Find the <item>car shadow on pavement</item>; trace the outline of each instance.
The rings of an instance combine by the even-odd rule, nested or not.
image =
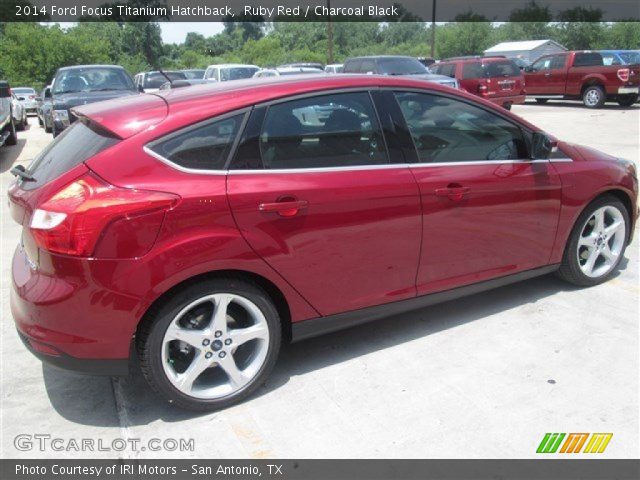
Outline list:
[[[16,145],[12,146],[5,146],[0,147],[0,173],[10,170],[13,166],[16,161],[19,157],[22,151],[26,144],[26,139],[20,138],[18,132],[18,140]]]
[[[531,100],[527,100],[524,105],[529,106],[536,106],[542,109],[552,107],[566,107],[581,108],[588,112],[596,113],[601,110],[625,110],[636,111],[640,109],[640,103],[636,103],[628,107],[621,106],[614,102],[608,102],[596,109],[590,109],[584,106],[583,102],[578,100],[574,101],[559,101],[549,100],[547,103],[541,104]]]
[[[410,312],[291,345],[284,345],[275,368],[266,384],[258,389],[246,402],[282,387],[293,377],[407,342],[471,322],[480,321],[487,316],[532,304],[561,291],[568,291],[578,289],[551,275],[547,275],[479,294]],[[128,426],[145,425],[159,419],[166,422],[174,422],[211,414],[186,411],[173,407],[160,399],[148,386],[138,366],[134,365],[129,377],[114,379],[83,376],[64,372],[47,366],[43,367],[45,386],[53,408],[65,419],[80,424],[98,426],[119,426],[124,417]],[[627,261],[625,257],[620,267],[624,269]]]

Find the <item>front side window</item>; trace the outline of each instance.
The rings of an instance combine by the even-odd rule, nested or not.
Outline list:
[[[327,95],[291,101],[270,106],[267,111],[259,139],[259,149],[264,169],[294,169],[368,165],[376,165],[389,163],[380,127],[369,94],[364,92]]]
[[[551,68],[553,57],[549,56],[550,57],[545,57],[540,59],[533,63],[532,68],[535,71],[547,70]]]
[[[396,92],[396,96],[414,142],[420,162],[454,162],[496,160],[513,160],[527,157],[527,149],[522,131],[518,126],[495,114],[470,104],[446,97],[428,94],[408,92]]]
[[[244,114],[239,114],[234,116],[193,128],[189,128],[182,132],[172,135],[168,138],[152,144],[148,147],[155,153],[183,168],[202,170],[219,170],[223,169],[241,125]]]

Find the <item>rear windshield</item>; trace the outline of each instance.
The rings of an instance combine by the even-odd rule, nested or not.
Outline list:
[[[187,78],[186,74],[183,72],[163,72],[166,74],[164,75],[159,72],[150,72],[146,77],[142,88],[158,88],[168,81],[167,77],[172,81],[179,80],[183,80]]]
[[[16,94],[35,94],[35,90],[31,88],[12,88],[12,92]]]
[[[405,75],[424,74],[429,73],[426,67],[420,63],[417,59],[409,58],[381,58],[378,62],[380,73],[388,75]]]
[[[185,70],[181,72],[186,76],[187,79],[203,79],[204,77],[205,70]]]
[[[260,68],[254,67],[232,67],[230,68],[222,68],[220,74],[222,82],[223,81],[251,78]]]
[[[59,70],[53,83],[52,94],[60,94],[91,91],[135,90],[135,86],[129,75],[124,69],[120,68],[97,66],[89,66]]]
[[[33,190],[55,179],[91,157],[119,142],[118,138],[90,123],[84,120],[79,120],[69,127],[46,147],[33,161],[26,170],[36,181],[23,182],[21,187],[26,190]]]
[[[521,74],[520,70],[512,61],[506,60],[502,61],[488,62],[483,64],[479,62],[477,63],[467,63],[463,65],[462,79],[483,78],[492,78],[518,76]]]

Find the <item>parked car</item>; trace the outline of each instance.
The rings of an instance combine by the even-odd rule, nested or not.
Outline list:
[[[640,87],[640,65],[604,65],[602,53],[590,51],[570,51],[541,57],[525,70],[525,76],[527,95],[535,98],[538,103],[545,103],[551,99],[581,99],[587,108],[599,108],[607,101],[615,101],[623,107],[628,107],[637,101]]]
[[[293,63],[289,63],[280,65],[276,68],[285,68],[289,67],[294,68],[312,68],[318,70],[324,71],[324,65],[320,63],[310,62],[295,62]]]
[[[61,68],[57,71],[50,89],[51,99],[52,133],[54,138],[77,119],[70,110],[76,106],[126,96],[137,95],[138,91],[131,77],[123,67],[114,65],[83,65]]]
[[[12,102],[12,112],[16,129],[21,131],[26,129],[28,122],[26,111],[19,99],[16,96],[12,88],[12,94],[11,98]]]
[[[257,65],[237,64],[220,64],[216,65],[212,65],[208,66],[203,77],[207,80],[220,82],[241,79],[250,78],[260,69]]]
[[[465,57],[457,59],[445,59],[431,67],[431,71],[456,79],[460,87],[471,93],[484,98],[509,110],[513,104],[522,104],[526,100],[524,75],[512,60],[502,57]]]
[[[196,79],[204,79],[205,69],[188,69],[186,70],[181,70],[181,72],[185,74],[187,80]]]
[[[171,82],[166,82],[160,86],[159,91],[174,89],[179,88],[187,87],[195,85],[210,83],[210,81],[202,79],[186,79],[184,80],[175,80]]]
[[[416,59],[412,57],[400,56],[369,56],[367,57],[359,57],[347,59],[344,64],[343,73],[377,74],[381,75],[400,76],[409,76],[413,78],[420,79],[454,88],[458,88],[457,80],[451,78],[443,75],[434,74],[426,67]]]
[[[151,71],[147,72],[143,72],[139,73],[134,76],[134,82],[140,92],[151,93],[158,91],[163,84],[169,80],[173,81],[176,80],[184,80],[188,78],[185,72],[181,71]]]
[[[51,133],[52,126],[53,122],[51,94],[51,85],[47,85],[41,92],[39,96],[39,106],[37,112],[39,125],[45,128],[45,132]]]
[[[45,362],[89,373],[126,374],[132,350],[138,357],[145,377],[167,401],[185,408],[208,410],[229,406],[249,396],[269,375],[283,341],[295,341],[551,272],[579,286],[603,283],[618,269],[637,222],[638,181],[635,163],[553,138],[519,117],[472,94],[406,76],[334,75],[206,85],[76,107],[79,120],[46,148],[9,188],[9,211],[24,228],[12,261],[11,308],[17,329],[27,348]],[[310,109],[329,113],[321,123],[302,115]]]
[[[17,87],[12,89],[13,94],[15,95],[27,114],[32,113],[37,113],[37,94],[34,88],[26,87]]]
[[[598,52],[602,55],[604,65],[635,65],[640,64],[640,50],[602,50]]]
[[[9,146],[16,145],[17,141],[16,125],[13,114],[12,97],[10,86],[7,81],[0,81],[0,146],[7,145]]]
[[[258,70],[253,76],[253,78],[261,78],[272,77],[285,76],[305,74],[320,74],[325,73],[322,71],[315,68],[305,67],[278,67],[274,68],[267,68]]]
[[[326,65],[324,69],[324,72],[330,74],[335,74],[342,73],[343,71],[343,64],[329,64],[331,65]]]

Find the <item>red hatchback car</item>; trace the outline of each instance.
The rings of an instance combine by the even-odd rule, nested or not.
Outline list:
[[[25,228],[13,259],[11,307],[19,333],[28,348],[43,361],[88,373],[126,374],[131,355],[137,355],[148,382],[168,401],[187,408],[206,410],[227,406],[247,396],[263,382],[274,365],[282,341],[294,341],[551,272],[581,286],[602,283],[619,265],[637,218],[637,176],[632,163],[583,147],[555,141],[531,124],[475,96],[418,80],[393,77],[331,76],[241,81],[202,85],[79,107],[75,114],[81,119],[57,138],[25,169],[13,169],[18,178],[9,191],[11,216]]]
[[[517,65],[511,60],[501,57],[462,57],[446,59],[430,67],[433,72],[452,77],[457,79],[460,87],[472,94],[479,96],[508,109],[514,104],[523,104],[526,98],[525,83],[525,77]]]

